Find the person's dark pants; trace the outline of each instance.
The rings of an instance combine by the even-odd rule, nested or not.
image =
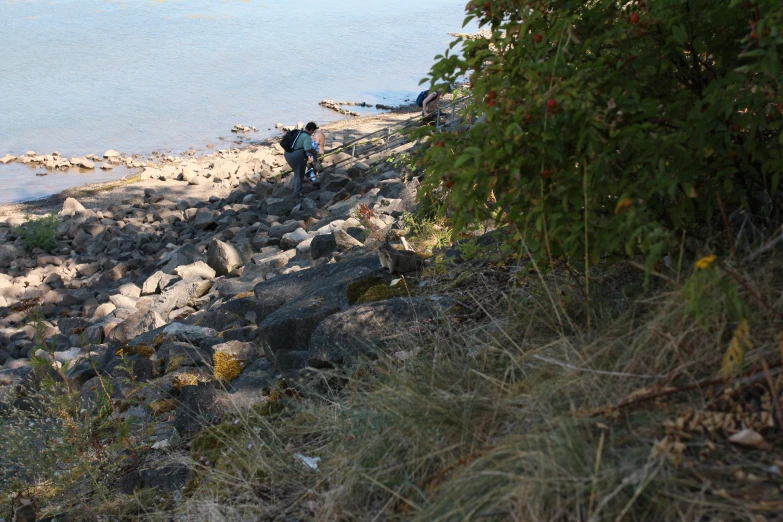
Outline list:
[[[307,162],[307,155],[305,151],[300,149],[293,152],[285,152],[284,156],[287,162],[294,172],[294,194],[297,195],[301,193],[302,186]]]

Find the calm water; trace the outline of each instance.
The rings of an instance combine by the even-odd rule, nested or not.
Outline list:
[[[341,117],[316,105],[323,98],[397,105],[419,92],[418,81],[426,75],[436,54],[443,53],[451,39],[447,33],[462,30],[465,0],[398,0],[394,2],[247,0],[0,0],[0,156],[33,150],[42,155],[57,151],[66,156],[99,155],[109,148],[130,154],[148,154],[154,150],[179,153],[192,147],[202,151],[208,142],[221,148],[220,136],[230,143],[233,124],[259,127],[253,138],[269,136],[276,123],[290,124],[303,121],[327,122]],[[122,172],[82,174],[53,172],[37,178],[34,169],[14,164],[0,167],[0,203],[36,199],[70,187],[118,177]]]

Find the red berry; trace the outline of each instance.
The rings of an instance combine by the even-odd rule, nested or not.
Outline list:
[[[755,41],[758,40],[758,33],[756,28],[754,27],[751,33],[750,38]]]
[[[489,107],[493,107],[495,105],[496,101],[495,99],[489,99],[487,103]]]
[[[557,108],[558,104],[556,100],[554,99],[550,99],[547,101],[547,105],[548,109],[553,110]]]
[[[440,140],[435,143],[435,146],[439,148],[443,148],[444,147],[444,143]]]
[[[491,2],[486,2],[484,6],[484,9],[487,10],[491,10],[492,5]]]
[[[783,104],[779,103],[776,103],[775,107],[778,111],[783,112]]]
[[[550,178],[552,174],[552,171],[549,169],[545,169],[541,172],[541,176],[544,178]]]
[[[529,113],[528,113],[524,116],[524,120],[527,122],[531,121],[532,119],[532,115]]]
[[[741,131],[741,127],[739,125],[735,123],[736,124],[732,124],[731,127],[734,132],[739,132]]]
[[[490,90],[487,95],[487,96],[490,100],[494,100],[497,96],[497,94],[495,90]]]
[[[540,43],[543,39],[542,35],[538,34],[535,34],[533,37],[533,41],[536,43]]]
[[[639,14],[634,12],[630,16],[630,22],[635,25],[636,23],[637,25],[640,19],[640,18]]]

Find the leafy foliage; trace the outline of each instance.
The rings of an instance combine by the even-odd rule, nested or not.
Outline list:
[[[38,248],[49,253],[55,245],[56,233],[56,229],[60,222],[56,214],[53,213],[39,218],[28,217],[26,223],[15,230],[30,251]]]
[[[463,116],[484,115],[467,130],[445,133],[428,127],[418,130],[418,137],[428,137],[433,145],[425,148],[421,162],[428,174],[423,185],[425,195],[448,189],[446,212],[452,212],[456,232],[488,217],[520,228],[533,254],[542,261],[566,257],[572,262],[596,262],[605,253],[645,254],[650,263],[675,246],[684,233],[702,235],[713,225],[723,226],[717,211],[722,203],[727,210],[743,207],[765,219],[777,217],[779,202],[774,199],[783,169],[781,71],[783,51],[783,8],[777,0],[741,1],[677,0],[621,1],[539,0],[530,2],[493,1],[468,3],[466,23],[473,19],[492,31],[488,39],[456,40],[451,47],[463,46],[462,53],[439,56],[429,78],[435,87],[468,75],[474,96]]]

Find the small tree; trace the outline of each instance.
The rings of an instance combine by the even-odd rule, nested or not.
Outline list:
[[[468,3],[466,23],[474,18],[492,31],[488,39],[458,40],[451,47],[462,44],[464,53],[440,55],[428,78],[436,86],[468,76],[474,96],[465,114],[485,116],[465,132],[442,132],[428,128],[417,131],[432,140],[422,159],[428,176],[422,186],[425,194],[447,189],[446,206],[454,218],[455,232],[486,217],[518,226],[534,255],[543,261],[561,257],[592,264],[604,253],[645,254],[650,263],[681,240],[683,233],[699,235],[717,221],[718,209],[745,207],[758,216],[777,217],[776,194],[783,169],[781,71],[783,44],[783,5],[777,0],[639,0],[544,0],[528,1],[494,0]]]

